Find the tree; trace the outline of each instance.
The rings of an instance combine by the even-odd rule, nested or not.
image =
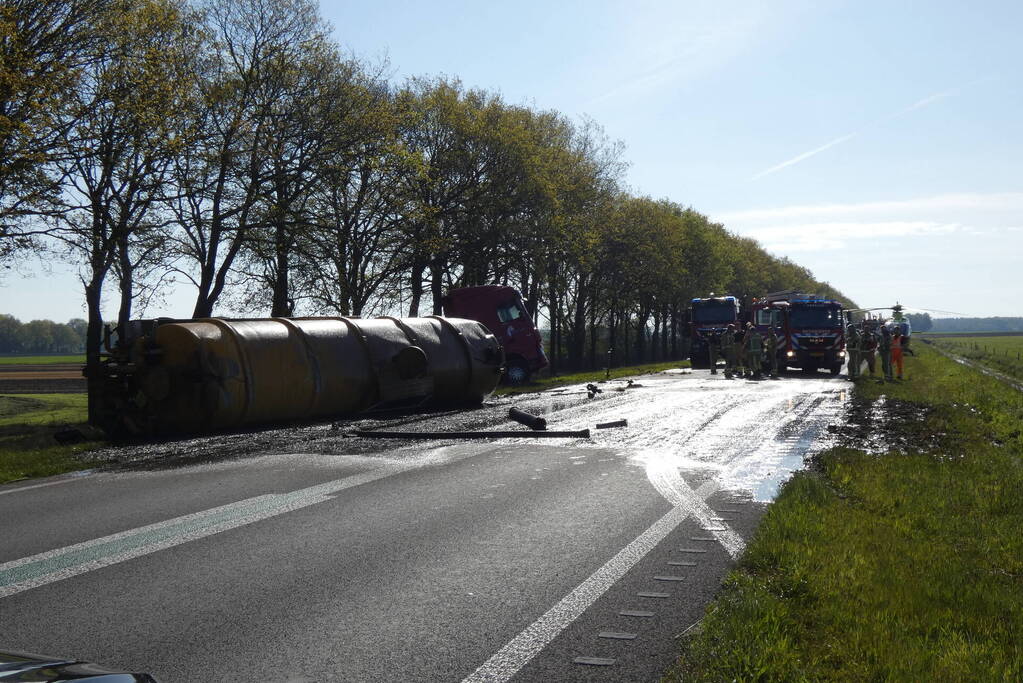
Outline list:
[[[59,154],[61,134],[72,121],[66,115],[68,100],[82,68],[90,63],[101,40],[99,25],[112,0],[7,0],[0,7],[0,262],[9,259],[16,250],[38,245],[38,237],[45,233],[45,226],[31,218],[52,209],[59,194],[60,175],[52,163]]]
[[[345,105],[349,116],[339,124],[337,131],[348,131],[348,140],[337,140],[316,167],[318,184],[313,198],[310,229],[304,243],[305,258],[299,289],[313,311],[360,316],[376,301],[392,297],[395,293],[390,283],[399,277],[405,262],[405,244],[400,226],[408,204],[399,184],[409,162],[397,134],[401,117],[408,114],[397,107],[386,84],[374,77],[367,76],[362,83],[354,83],[346,90]]]
[[[55,218],[54,236],[62,242],[71,261],[80,264],[88,314],[86,351],[90,382],[97,381],[102,325],[101,305],[104,283],[112,270],[117,274],[120,291],[119,323],[129,320],[140,277],[164,257],[165,224],[157,212],[172,160],[188,130],[191,60],[196,51],[193,24],[183,6],[172,0],[117,0],[103,19],[103,40],[80,75],[61,135],[61,172],[64,178],[62,211]],[[94,419],[96,406],[90,404],[90,419]]]
[[[934,325],[931,317],[929,313],[925,312],[918,314],[906,314],[906,317],[909,321],[914,332],[926,332],[932,329]]]

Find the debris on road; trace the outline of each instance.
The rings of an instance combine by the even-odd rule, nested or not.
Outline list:
[[[513,407],[509,409],[508,416],[509,418],[534,430],[543,431],[547,429],[547,423],[545,418],[520,410],[517,408]]]
[[[498,438],[590,438],[590,429],[581,430],[547,431],[514,431],[510,430],[496,431],[462,431],[440,432],[406,432],[363,430],[356,430],[350,435],[367,438],[385,438],[427,440],[438,440],[453,439],[462,440]]]
[[[627,419],[621,419],[619,420],[612,421],[601,423],[597,423],[595,426],[596,429],[607,429],[614,428],[627,427],[628,425]]]

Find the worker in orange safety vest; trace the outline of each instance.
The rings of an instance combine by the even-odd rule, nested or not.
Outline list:
[[[893,331],[892,339],[891,358],[897,374],[897,379],[903,379],[903,336],[898,326],[896,326]]]

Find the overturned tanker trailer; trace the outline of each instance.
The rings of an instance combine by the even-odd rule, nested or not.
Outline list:
[[[478,404],[494,390],[502,374],[503,348],[487,328],[475,321],[433,316],[421,318],[306,318],[159,320],[133,321],[107,337],[107,355],[98,374],[89,378],[90,415],[110,435],[192,434],[273,423],[324,418],[382,408],[446,404]]]

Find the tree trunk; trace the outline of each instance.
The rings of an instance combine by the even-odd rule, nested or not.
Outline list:
[[[101,309],[101,302],[103,278],[102,274],[94,274],[91,280],[85,287],[85,293],[88,315],[86,338],[86,365],[88,413],[88,422],[96,427],[100,423],[99,419],[102,414],[102,398],[103,380],[101,373],[100,353],[102,344],[103,324]]]
[[[292,315],[293,303],[289,299],[289,258],[284,226],[278,226],[275,231],[275,270],[273,286],[271,317],[288,317]]]
[[[423,290],[423,275],[426,269],[426,263],[418,260],[413,262],[410,275],[410,287],[411,299],[409,309],[409,317],[418,317],[420,308]]]
[[[678,338],[678,320],[679,312],[677,303],[673,303],[671,311],[671,357],[673,361],[679,359]]]
[[[442,256],[438,256],[431,261],[430,270],[430,281],[432,300],[432,315],[442,315],[444,260]]]
[[[613,305],[609,310],[608,315],[608,330],[609,334],[608,343],[608,349],[607,364],[609,368],[613,366],[616,342],[617,321]]]

